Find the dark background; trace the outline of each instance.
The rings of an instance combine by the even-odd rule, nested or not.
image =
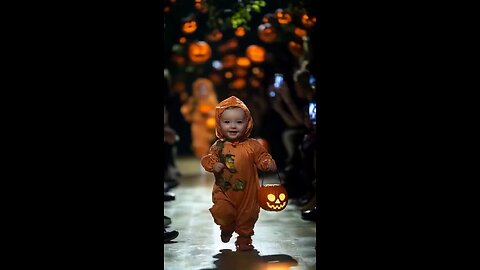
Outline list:
[[[7,207],[12,213],[5,217],[12,250],[20,250],[24,254],[20,263],[59,269],[128,267],[132,269],[146,269],[145,264],[159,266],[161,253],[160,238],[161,196],[160,141],[162,54],[162,20],[159,6],[114,2],[106,4],[81,2],[60,5],[20,7],[5,38],[7,56],[5,62],[6,120],[6,176]],[[451,176],[450,156],[439,145],[449,144],[443,115],[435,100],[441,88],[449,84],[452,77],[439,57],[440,29],[431,27],[431,21],[442,21],[437,17],[425,19],[429,7],[346,3],[331,4],[322,2],[319,11],[320,28],[315,43],[320,44],[315,53],[322,92],[318,113],[319,151],[318,167],[319,175],[320,221],[318,225],[318,264],[340,266],[350,264],[384,269],[386,264],[413,265],[420,258],[425,263],[433,263],[424,251],[439,250],[438,228],[440,196],[433,191],[445,177]]]

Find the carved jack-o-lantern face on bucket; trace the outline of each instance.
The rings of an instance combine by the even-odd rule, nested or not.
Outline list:
[[[284,210],[288,203],[288,195],[285,188],[281,185],[277,184],[269,184],[265,185],[259,187],[258,194],[258,201],[261,208],[267,211],[279,211]]]

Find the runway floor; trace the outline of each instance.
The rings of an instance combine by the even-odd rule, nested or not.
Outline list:
[[[164,202],[164,215],[172,218],[172,223],[167,227],[167,231],[177,230],[180,234],[176,239],[164,244],[164,270],[205,270],[209,269],[236,270],[311,269],[316,269],[316,222],[302,220],[300,207],[289,203],[284,211],[276,212],[269,212],[261,210],[259,219],[254,228],[255,234],[252,238],[255,249],[248,252],[236,251],[234,242],[236,238],[235,233],[229,243],[223,243],[220,239],[220,229],[214,222],[208,210],[211,206],[211,190],[214,180],[212,174],[202,171],[198,160],[193,157],[178,157],[177,165],[182,175],[180,179],[180,185],[170,191],[175,194],[176,200]],[[265,183],[270,183],[273,179],[264,178]]]

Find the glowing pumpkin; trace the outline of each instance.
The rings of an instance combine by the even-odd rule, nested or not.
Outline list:
[[[247,68],[250,67],[251,63],[249,58],[245,57],[238,57],[236,60],[236,65],[239,67]]]
[[[193,63],[203,63],[210,59],[211,55],[211,49],[209,45],[205,42],[203,41],[199,41],[197,42],[191,43],[188,50],[188,54],[190,59]]]
[[[258,28],[258,35],[260,39],[261,40],[266,43],[271,43],[275,41],[277,37],[277,32],[275,28],[269,23],[263,23],[265,24],[261,24]]]
[[[291,22],[292,20],[291,15],[287,12],[282,9],[277,9],[276,13],[275,11],[276,17],[277,19],[280,24],[287,24]]]
[[[295,27],[294,32],[294,34],[300,37],[305,37],[307,35],[307,31],[304,29],[297,27]]]
[[[242,26],[240,26],[236,29],[234,34],[238,37],[242,37],[244,36],[246,32],[245,33],[245,28]]]
[[[206,127],[210,129],[215,129],[216,125],[216,122],[215,117],[209,117],[208,119],[207,117],[206,123]]]
[[[284,210],[288,203],[288,195],[286,189],[282,185],[278,184],[266,184],[268,185],[263,185],[259,187],[258,192],[258,202],[261,208],[267,211],[279,211]]]
[[[265,56],[266,52],[264,48],[260,46],[256,45],[251,45],[247,47],[246,54],[249,59],[253,62],[257,63],[261,63],[265,61]]]
[[[314,16],[310,17],[306,14],[303,14],[303,15],[301,19],[303,25],[308,28],[312,27],[316,22],[316,18]]]
[[[210,112],[210,111],[214,110],[214,106],[210,104],[200,104],[197,108],[200,112],[205,114]]]
[[[187,34],[190,34],[196,31],[197,27],[197,23],[196,21],[192,19],[193,20],[188,20],[184,21],[182,27],[182,31]]]
[[[232,72],[228,71],[226,72],[225,72],[224,76],[226,77],[224,78],[231,79],[233,76]]]

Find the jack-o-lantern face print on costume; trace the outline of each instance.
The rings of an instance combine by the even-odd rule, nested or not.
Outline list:
[[[276,184],[265,185],[260,187],[258,191],[258,202],[261,208],[268,211],[280,211],[284,209],[288,203],[288,195],[285,189],[282,185]]]
[[[237,107],[232,107],[225,110],[220,117],[220,127],[221,131],[224,135],[227,140],[232,141],[238,140],[240,138],[244,135],[247,125],[246,117],[245,113],[241,108]]]

